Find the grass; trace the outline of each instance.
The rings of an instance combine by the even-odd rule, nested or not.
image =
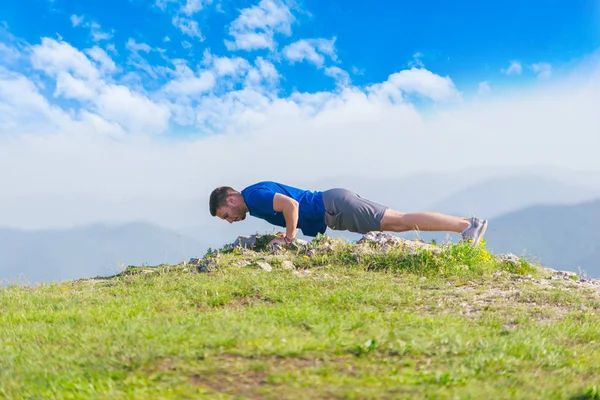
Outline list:
[[[208,273],[195,273],[191,265],[161,266],[146,274],[147,268],[131,268],[112,278],[75,281],[34,287],[9,287],[0,291],[0,399],[238,399],[304,399],[327,398],[362,399],[414,398],[419,399],[600,399],[600,340],[599,291],[581,288],[573,281],[554,281],[540,286],[544,272],[522,260],[516,265],[500,262],[483,248],[473,250],[464,245],[447,246],[440,255],[426,250],[409,255],[397,249],[381,255],[338,242],[330,252],[309,256],[304,249],[289,254],[245,253],[230,249],[209,254],[214,261]],[[271,273],[251,265],[239,268],[235,263],[267,260],[273,267]],[[296,270],[282,269],[284,258],[294,262]],[[321,236],[310,246],[316,249],[329,241]]]

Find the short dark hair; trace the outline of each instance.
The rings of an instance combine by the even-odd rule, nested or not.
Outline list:
[[[209,206],[210,212],[212,216],[216,216],[216,213],[219,208],[226,205],[226,201],[227,197],[233,194],[238,194],[239,192],[230,187],[226,186],[221,186],[213,190],[210,196]]]

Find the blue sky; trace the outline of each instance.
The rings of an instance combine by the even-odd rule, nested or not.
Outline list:
[[[304,0],[288,4],[294,19],[290,24],[291,34],[275,33],[274,38],[280,48],[302,38],[335,38],[336,61],[327,58],[326,65],[338,67],[349,73],[352,83],[361,86],[383,81],[392,73],[408,67],[416,54],[427,69],[441,76],[451,76],[456,85],[467,93],[476,91],[478,82],[490,81],[496,84],[522,82],[535,77],[536,73],[528,66],[542,62],[551,64],[554,71],[560,71],[561,65],[591,53],[600,46],[600,21],[598,1],[582,0],[567,2],[558,0],[485,2],[477,1],[424,1],[368,2],[352,0],[336,0],[330,1]],[[184,58],[192,64],[200,61],[206,48],[216,55],[226,56],[238,55],[251,60],[258,55],[269,58],[274,52],[263,49],[252,51],[227,49],[223,40],[232,40],[227,30],[243,9],[257,5],[258,1],[221,0],[188,2],[194,12],[185,12],[185,0],[144,1],[140,0],[109,0],[100,2],[65,0],[4,0],[0,5],[0,19],[7,23],[10,34],[31,44],[39,43],[41,37],[61,38],[79,49],[96,44],[101,47],[114,46],[116,51],[108,52],[118,65],[126,65],[129,54],[125,45],[130,39],[164,50],[168,58]],[[281,62],[275,64],[283,77],[280,88],[285,94],[294,89],[311,92],[334,89],[335,81],[309,63],[288,64]],[[198,35],[184,33],[173,21],[177,15],[197,24]],[[500,71],[509,68],[511,59],[522,63],[522,74],[511,77]],[[151,63],[161,64],[160,55],[153,53],[146,56]],[[84,18],[78,26],[73,26],[73,16]],[[98,34],[109,34],[105,39],[92,36],[94,31]],[[89,24],[99,24],[95,30]]]

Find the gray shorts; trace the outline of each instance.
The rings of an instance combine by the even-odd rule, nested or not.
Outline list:
[[[322,195],[325,209],[325,222],[328,227],[334,230],[345,230],[362,234],[372,231],[380,231],[380,224],[387,207],[361,197],[352,191],[340,188],[336,188],[324,191]]]

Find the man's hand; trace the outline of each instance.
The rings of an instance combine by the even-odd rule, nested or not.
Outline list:
[[[273,239],[268,243],[267,247],[271,247],[275,244],[276,244],[283,246],[288,246],[292,244],[293,243],[293,239],[291,239],[283,237],[277,237]]]

